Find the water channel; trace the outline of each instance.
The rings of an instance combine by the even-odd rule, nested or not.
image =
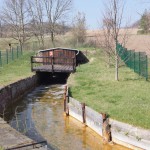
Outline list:
[[[81,123],[75,119],[71,117],[66,117],[63,112],[63,101],[64,85],[59,85],[55,84],[57,85],[41,86],[38,87],[23,98],[20,102],[16,103],[13,107],[9,108],[9,115],[8,113],[6,119],[9,123],[9,124],[20,132],[37,141],[47,140],[49,149],[56,150],[113,150],[129,150],[126,148],[122,147],[118,145],[110,145],[112,144],[107,145],[103,144],[101,137],[91,130],[90,128],[86,127]]]

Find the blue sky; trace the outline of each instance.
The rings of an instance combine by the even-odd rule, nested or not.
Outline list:
[[[102,18],[102,13],[104,9],[103,6],[103,1],[107,2],[107,0],[73,0],[73,9],[71,15],[72,17],[76,15],[78,11],[83,12],[85,13],[87,22],[87,27],[91,29],[95,29],[100,27],[99,23]],[[126,3],[126,8],[124,14],[124,22],[126,22],[130,17],[130,22],[131,24],[140,18],[140,15],[138,15],[143,13],[145,9],[150,10],[150,2],[148,3],[149,0],[124,0]],[[0,0],[0,6],[2,6],[5,0]]]
[[[108,0],[74,0],[74,14],[75,14],[79,11],[84,12],[86,14],[87,24],[88,28],[92,29],[99,28],[99,23],[102,18],[102,13],[104,9],[103,6],[103,1],[107,2],[106,1]],[[125,0],[125,7],[124,18],[124,22],[131,20],[129,21],[131,24],[140,18],[140,15],[138,14],[142,14],[145,10],[145,9],[150,10],[150,2],[148,3],[149,0]]]

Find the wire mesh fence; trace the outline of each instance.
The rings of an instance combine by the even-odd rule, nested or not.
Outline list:
[[[121,45],[122,44],[117,43],[116,47],[118,55],[121,59],[126,65],[128,67],[131,69],[132,69],[141,76],[145,77],[147,81],[148,79],[148,58],[145,52],[136,52],[133,50],[128,50]]]
[[[22,56],[24,52],[28,52],[31,51],[36,53],[36,51],[37,51],[41,48],[38,42],[37,41],[34,41],[26,43],[22,46],[22,48],[19,46],[15,47],[17,48],[11,47],[8,49],[0,51],[0,67],[4,67],[3,66],[10,63],[11,62],[12,62],[17,59],[21,56]]]
[[[5,51],[0,51],[0,67],[2,67],[7,64],[8,64],[21,56],[23,52],[22,53],[22,49],[18,46],[16,48],[12,48],[8,50],[7,48]]]

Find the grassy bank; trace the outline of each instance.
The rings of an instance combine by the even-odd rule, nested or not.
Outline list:
[[[145,128],[150,129],[150,93],[149,91],[150,87],[150,83],[145,81],[146,80],[140,77],[127,67],[120,67],[119,73],[120,81],[118,82],[114,80],[114,68],[107,68],[105,63],[103,60],[103,55],[98,51],[96,52],[90,52],[89,57],[90,62],[81,66],[77,68],[77,72],[71,75],[68,81],[68,83],[71,88],[71,93],[73,97],[82,102],[84,102],[89,106],[99,112],[104,112],[108,114],[111,118],[137,126]]]
[[[34,54],[33,52],[26,52],[25,54],[18,59],[17,59],[9,64],[4,66],[3,68],[0,68],[0,86],[2,86],[7,85],[20,79],[22,79],[29,76],[33,74],[31,71],[30,58],[30,56]]]

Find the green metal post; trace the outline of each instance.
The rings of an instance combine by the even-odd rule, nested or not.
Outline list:
[[[139,75],[141,75],[141,65],[140,67],[141,62],[140,61],[141,61],[140,56],[141,58],[141,53],[139,52]]]
[[[130,70],[132,67],[132,62],[131,64],[132,60],[131,51],[130,49],[129,61],[130,59],[129,64]]]
[[[146,81],[148,81],[148,58],[146,54]]]
[[[21,56],[23,53],[23,46],[20,47],[21,52]]]
[[[14,59],[14,49],[12,47],[12,62]]]
[[[35,41],[33,41],[33,50],[35,55],[35,50],[36,52],[35,47]]]
[[[21,56],[23,53],[23,45],[21,45],[20,48]]]
[[[8,50],[6,48],[6,64],[10,63],[9,62],[8,57]]]
[[[0,50],[0,65],[2,68],[2,55]]]
[[[133,57],[134,55],[133,59],[134,63],[133,62],[134,66],[134,73],[135,71],[135,52],[134,50]]]
[[[17,46],[17,58],[19,57],[19,53],[18,55],[19,51],[19,46]]]

